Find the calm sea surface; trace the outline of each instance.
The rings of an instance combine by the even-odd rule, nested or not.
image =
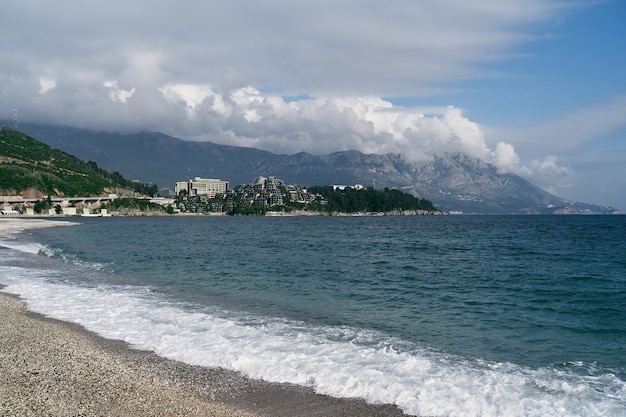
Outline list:
[[[626,416],[626,216],[435,216],[425,217],[234,217],[81,218],[79,226],[32,230],[3,237],[0,244],[10,249],[0,251],[0,283],[27,300],[32,310],[80,324],[107,337],[126,340],[134,346],[192,364],[230,368],[255,378],[310,386],[318,392],[341,397],[360,397],[372,402],[396,404],[408,414],[442,416]]]

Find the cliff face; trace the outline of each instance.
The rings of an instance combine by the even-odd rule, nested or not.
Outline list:
[[[184,181],[194,177],[219,178],[230,182],[231,186],[247,183],[258,176],[278,176],[287,182],[306,186],[336,184],[361,184],[368,186],[397,188],[433,202],[437,208],[447,211],[488,214],[501,213],[613,213],[615,209],[565,200],[542,190],[516,175],[498,173],[495,167],[483,161],[460,154],[441,154],[429,161],[410,163],[397,154],[378,155],[349,151],[318,156],[305,153],[282,155],[256,149],[221,145],[209,142],[188,142],[158,133],[141,133],[124,135],[107,132],[95,132],[65,127],[22,125],[21,129],[41,141],[87,160],[96,161],[100,167],[120,172],[128,178],[156,183],[172,189],[176,181]]]

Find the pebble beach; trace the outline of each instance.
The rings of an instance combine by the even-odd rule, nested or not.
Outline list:
[[[0,288],[0,415],[5,416],[275,416],[295,417],[316,416],[403,416],[402,412],[393,406],[368,404],[361,400],[339,399],[316,394],[306,388],[282,384],[275,384],[251,379],[232,371],[194,366],[162,358],[151,352],[132,349],[124,342],[105,339],[77,325],[56,320],[28,311],[26,304],[16,296],[3,293]],[[40,227],[67,225],[72,223],[33,219],[0,219],[0,234]]]

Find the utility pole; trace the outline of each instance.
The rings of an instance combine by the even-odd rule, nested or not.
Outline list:
[[[16,107],[14,110],[14,127],[16,131],[18,128],[18,110]]]

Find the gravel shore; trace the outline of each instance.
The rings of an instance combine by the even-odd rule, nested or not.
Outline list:
[[[306,417],[312,416],[361,417],[404,416],[401,411],[390,405],[370,405],[361,400],[339,399],[316,394],[306,388],[283,384],[274,384],[247,378],[238,373],[226,370],[193,366],[165,359],[149,352],[132,349],[124,342],[105,339],[77,325],[47,318],[27,310],[25,303],[17,297],[0,292],[0,416],[245,416]],[[54,226],[56,222],[28,220],[28,226],[0,221],[0,233],[35,227]]]
[[[115,354],[115,344],[105,347],[92,337],[71,326],[38,317],[27,312],[23,303],[16,298],[1,294],[0,299],[0,415],[5,416],[237,416],[245,417],[254,415],[212,402],[204,401],[185,392],[167,379],[141,372],[133,357],[141,355],[125,355]]]

